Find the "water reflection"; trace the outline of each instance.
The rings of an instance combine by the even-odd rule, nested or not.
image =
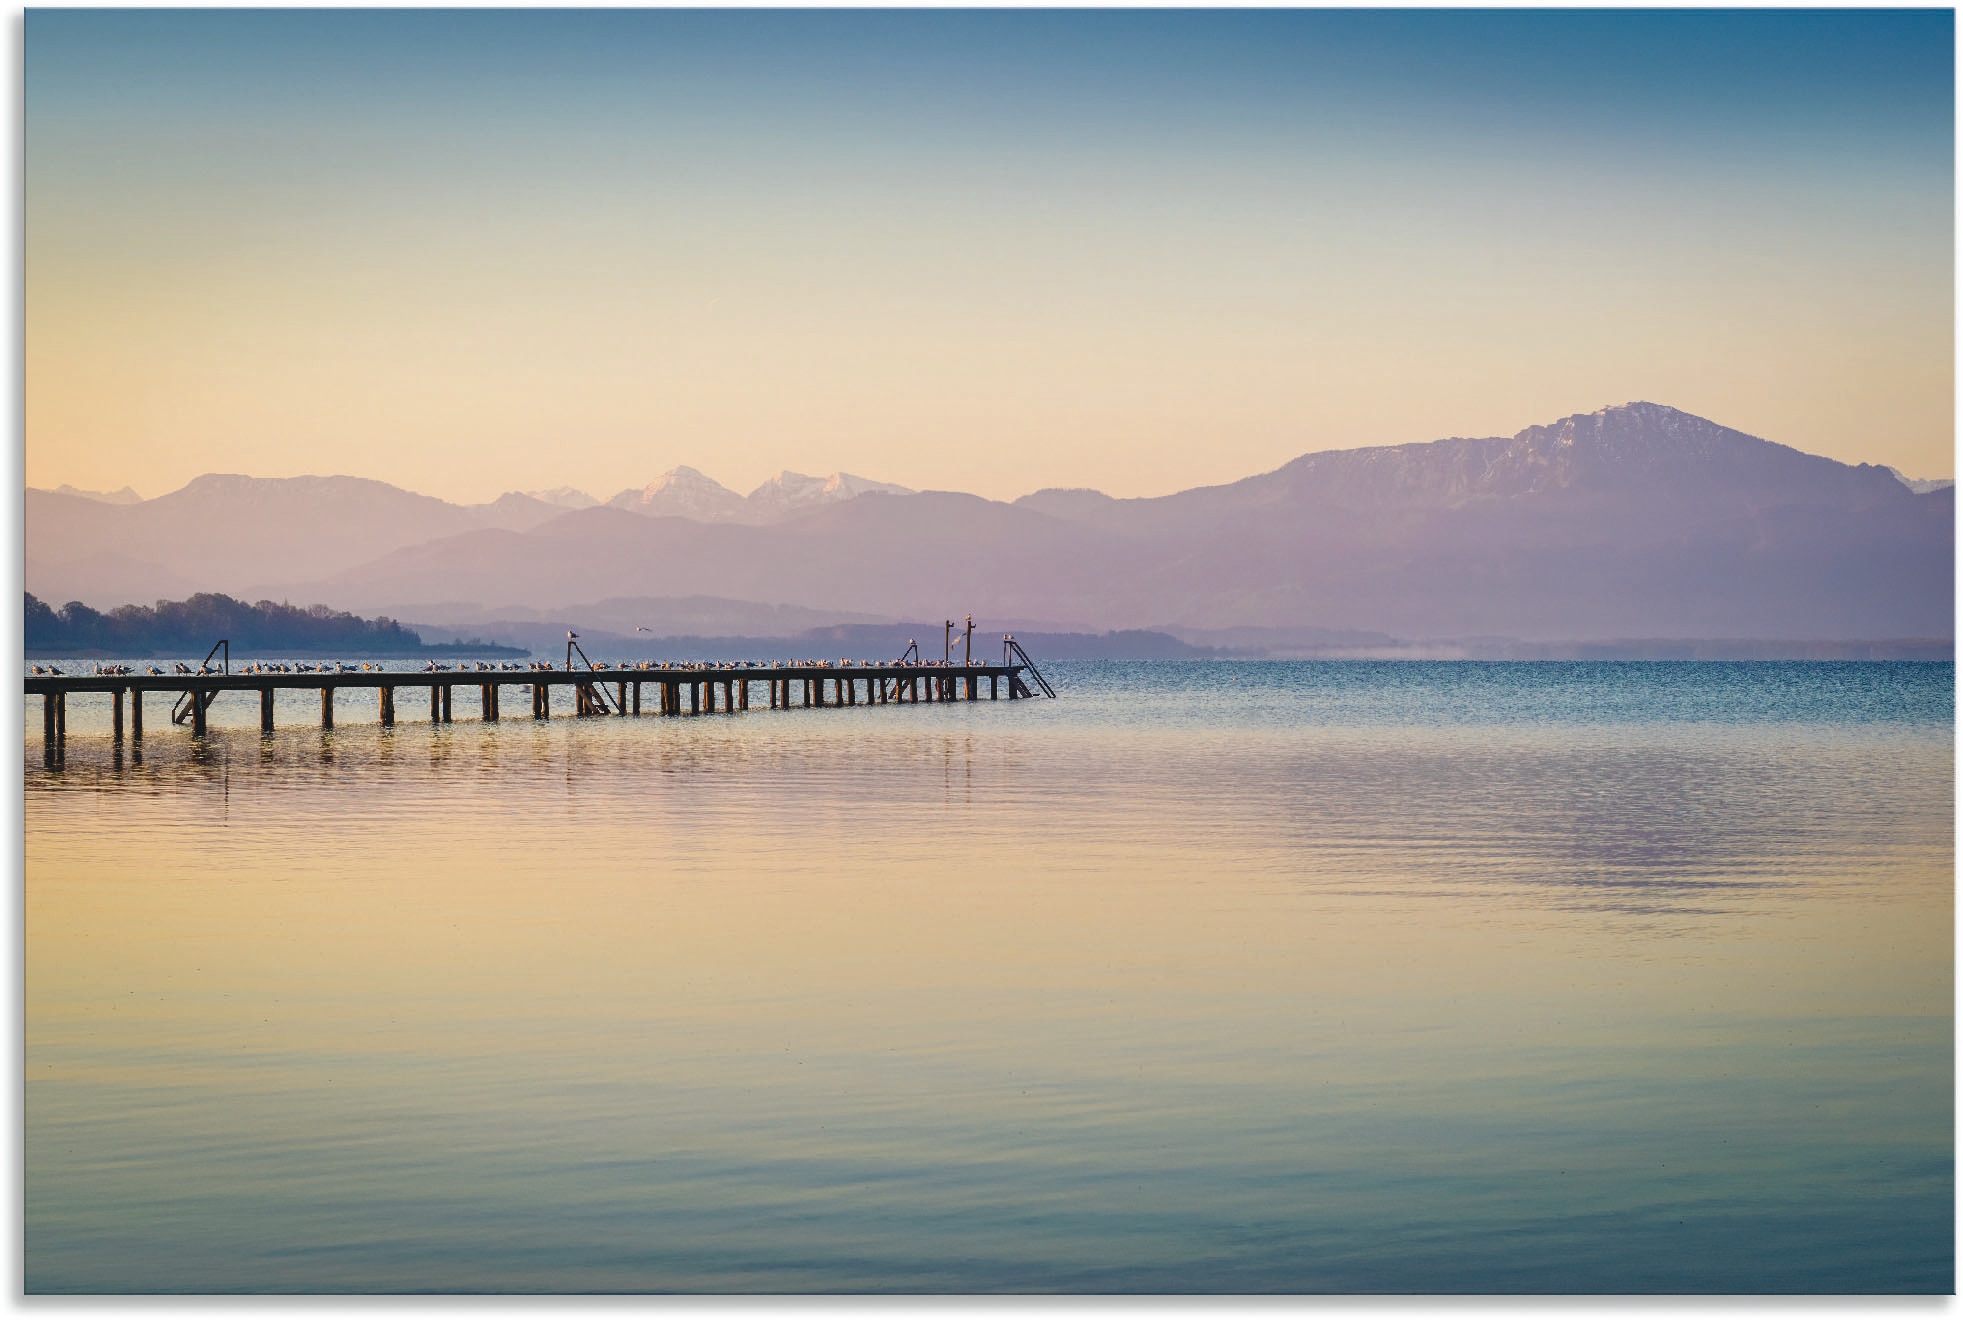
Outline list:
[[[1949,671],[1723,670],[1703,695],[1667,666],[1644,698],[1641,671],[1564,667],[1543,708],[1502,673],[1409,665],[1379,676],[1235,665],[1209,690],[1189,667],[1148,685],[1129,667],[1068,667],[1066,701],[382,728],[170,730],[119,766],[109,741],[83,729],[52,773],[27,753],[27,1264],[29,1289],[1947,1289],[1950,1251],[1951,741]],[[1732,699],[1761,718],[1717,718]]]

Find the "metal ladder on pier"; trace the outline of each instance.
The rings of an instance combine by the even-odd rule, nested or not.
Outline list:
[[[1047,698],[1055,699],[1057,694],[1020,645],[1009,635],[1004,635],[1004,665],[1009,663],[1011,654],[1026,666],[1030,675]],[[1012,674],[1011,681],[1016,683],[1016,679]]]
[[[201,695],[197,690],[186,690],[173,707],[170,716],[173,725],[180,725],[193,718],[194,712],[194,703],[203,700],[206,710],[216,693]],[[199,674],[206,671],[213,656],[223,652],[222,672],[229,675],[229,639],[220,639],[211,649],[198,667]]]
[[[596,701],[602,714],[619,716],[625,713],[616,699],[610,697],[603,682],[582,685],[589,700]],[[568,672],[572,672],[572,658],[575,653],[585,662],[589,671],[601,673],[579,645],[576,633],[569,631],[567,635],[568,644],[566,666]]]

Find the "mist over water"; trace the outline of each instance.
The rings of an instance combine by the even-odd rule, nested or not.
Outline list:
[[[398,694],[396,728],[375,726],[372,694],[349,695],[324,734],[315,693],[282,695],[277,734],[261,738],[256,698],[221,696],[201,747],[151,699],[141,753],[109,742],[106,699],[70,698],[65,763],[45,769],[30,701],[26,772],[26,1285],[29,1291],[236,1290],[1950,1291],[1952,1285],[1953,671],[1949,664],[1081,663],[1046,665],[1062,700],[480,723],[460,686],[451,725],[428,727],[413,687]]]

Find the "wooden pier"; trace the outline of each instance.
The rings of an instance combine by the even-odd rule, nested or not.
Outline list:
[[[758,685],[772,710],[1029,698],[1034,694],[1023,676],[1027,671],[1046,694],[1049,686],[1025,664],[863,664],[728,665],[406,671],[212,672],[190,674],[28,675],[24,693],[44,697],[44,746],[51,761],[61,757],[66,733],[66,697],[77,692],[112,696],[112,739],[119,744],[127,737],[139,742],[145,735],[145,697],[163,695],[167,722],[187,724],[194,739],[206,736],[210,705],[226,693],[257,693],[262,735],[275,732],[275,692],[319,691],[319,728],[333,729],[336,694],[353,689],[374,692],[380,725],[395,725],[399,693],[428,694],[430,724],[450,724],[458,690],[474,694],[480,721],[499,722],[504,690],[528,689],[531,719],[546,720],[561,712],[574,717],[691,716],[748,711]],[[570,696],[555,713],[555,689]]]

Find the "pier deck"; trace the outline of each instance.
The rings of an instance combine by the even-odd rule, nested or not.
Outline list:
[[[528,689],[531,719],[552,719],[554,689],[569,689],[573,717],[706,714],[749,710],[753,685],[765,684],[770,709],[828,708],[903,703],[1020,699],[1032,696],[1021,664],[865,664],[727,665],[405,671],[27,675],[24,694],[44,698],[44,744],[51,759],[60,755],[66,734],[66,696],[79,692],[112,695],[112,738],[124,739],[126,707],[130,738],[144,737],[144,696],[162,693],[173,698],[166,720],[189,725],[192,737],[206,736],[209,706],[225,693],[257,693],[263,734],[274,732],[275,692],[301,690],[321,693],[319,727],[333,728],[336,694],[349,689],[374,690],[381,725],[396,723],[397,695],[405,689],[428,693],[431,723],[450,723],[456,690],[476,691],[480,720],[498,722],[505,689]]]

